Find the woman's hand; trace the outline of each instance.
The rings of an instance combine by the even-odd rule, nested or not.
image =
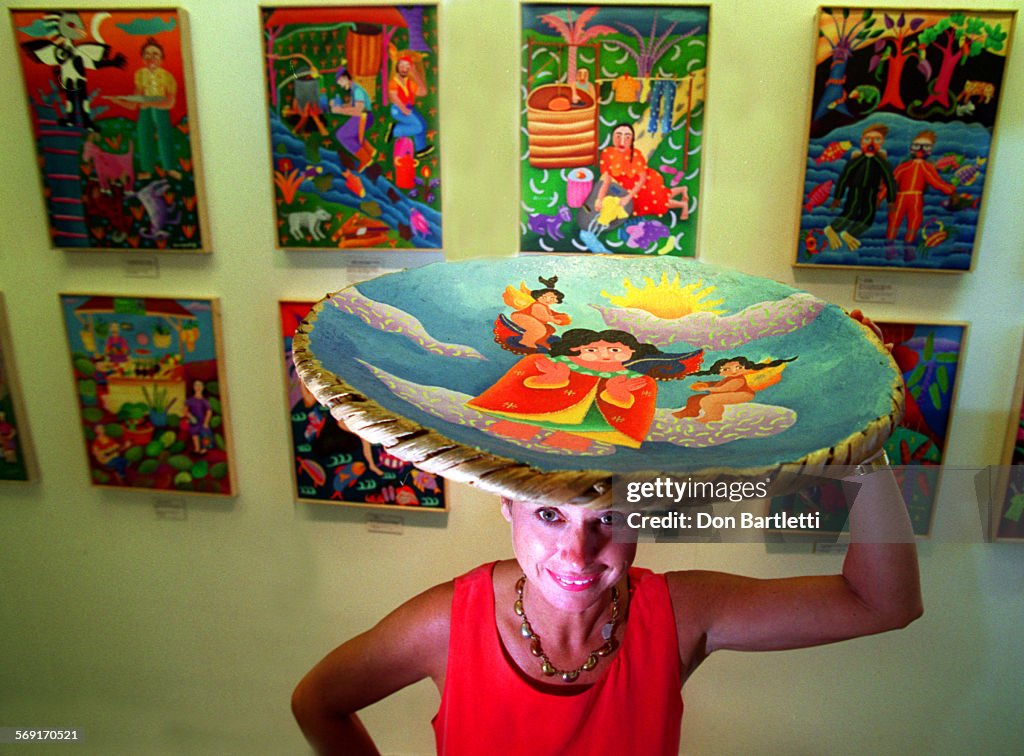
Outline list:
[[[632,399],[632,393],[642,389],[648,382],[642,377],[635,377],[631,378],[624,375],[616,375],[609,379],[606,384],[604,390],[615,404],[624,404],[629,403]]]
[[[893,343],[885,343],[884,339],[884,335],[880,327],[859,309],[854,309],[848,313],[851,318],[868,328],[885,347],[887,350],[891,351],[893,347]]]
[[[536,360],[535,365],[540,372],[538,376],[532,376],[527,379],[527,385],[531,387],[560,387],[566,385],[568,381],[570,373],[569,367],[563,363],[553,361],[545,357],[540,359]]]

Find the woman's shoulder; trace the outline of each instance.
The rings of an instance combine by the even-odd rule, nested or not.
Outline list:
[[[451,608],[455,587],[455,580],[449,580],[429,588],[406,601],[385,618],[381,623],[388,625],[393,629],[402,628],[420,628],[423,632],[430,633],[436,632],[440,636],[447,637],[451,614]]]

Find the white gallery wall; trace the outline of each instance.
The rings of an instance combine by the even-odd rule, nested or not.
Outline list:
[[[130,278],[125,255],[51,250],[12,33],[0,33],[0,89],[6,103],[0,142],[0,280],[41,474],[38,484],[0,484],[0,727],[79,727],[86,732],[79,753],[291,754],[306,749],[287,707],[293,684],[319,657],[413,594],[485,561],[511,555],[496,499],[464,486],[452,486],[449,514],[405,513],[401,534],[368,532],[364,510],[294,503],[276,301],[317,297],[384,269],[434,259],[439,255],[294,252],[275,250],[258,4],[249,0],[181,0],[189,16],[212,255],[160,255],[156,278]],[[1024,736],[1020,699],[1024,652],[1024,544],[981,544],[973,494],[966,476],[950,476],[939,503],[933,540],[920,544],[926,615],[903,632],[812,650],[756,655],[724,653],[709,660],[686,686],[683,754],[1017,753]],[[239,495],[226,500],[91,488],[57,295],[62,291],[220,298]],[[712,5],[700,241],[701,259],[789,283],[851,308],[857,271],[793,269],[817,3],[806,0],[714,0]],[[988,178],[976,268],[965,275],[890,273],[897,301],[868,308],[874,318],[968,322],[970,327],[946,460],[953,466],[980,467],[999,461],[1024,329],[1024,46],[1018,18]],[[518,4],[509,0],[446,0],[439,3],[444,247],[448,258],[513,255],[518,247]],[[643,545],[638,563],[659,569],[710,567],[761,577],[838,570],[842,559],[796,545]],[[437,692],[423,682],[366,711],[365,720],[387,753],[430,753]],[[995,6],[1020,11],[1022,0],[1007,0]],[[74,3],[52,0],[46,8],[74,8]]]

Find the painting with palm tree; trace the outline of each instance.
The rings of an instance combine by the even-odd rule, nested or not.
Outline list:
[[[605,6],[526,4],[522,5],[520,250],[527,251],[696,256],[696,232],[699,210],[709,11],[706,6]]]

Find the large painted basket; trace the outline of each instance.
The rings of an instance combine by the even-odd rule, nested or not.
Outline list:
[[[903,410],[903,382],[893,361],[871,331],[834,305],[779,283],[680,258],[641,259],[604,256],[537,256],[434,264],[387,275],[337,291],[316,304],[294,338],[294,359],[305,384],[348,428],[426,470],[503,495],[545,502],[595,499],[607,494],[613,475],[645,474],[759,479],[781,470],[816,473],[833,464],[857,464],[880,449]]]

